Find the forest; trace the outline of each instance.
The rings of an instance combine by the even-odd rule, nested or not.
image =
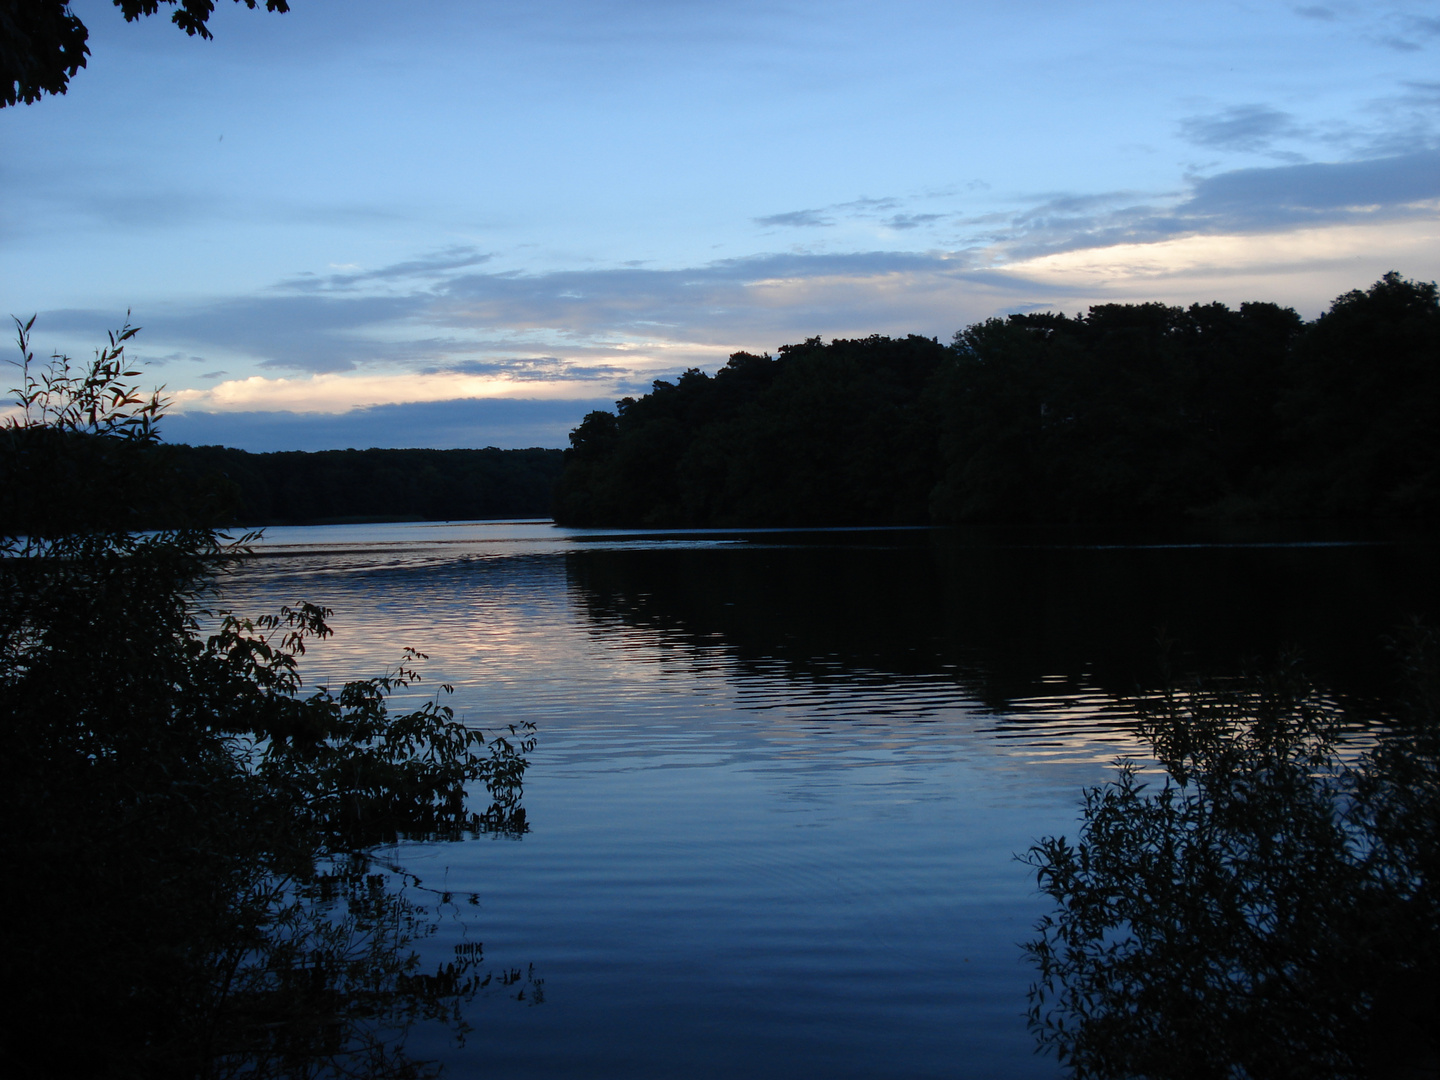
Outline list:
[[[222,516],[232,525],[312,524],[386,520],[468,520],[494,518],[548,518],[551,494],[562,465],[562,452],[554,449],[383,449],[256,453],[226,447],[170,445],[146,448],[145,452],[158,454],[190,485],[219,491],[226,504]]]
[[[1435,284],[1411,281],[1391,272],[1367,289],[1348,292],[1312,323],[1276,304],[1105,304],[1073,316],[1048,312],[1015,314],[970,325],[948,344],[916,335],[825,342],[816,337],[763,356],[739,351],[713,377],[694,369],[608,411],[591,412],[572,434],[554,500],[554,518],[561,525],[680,527],[944,524],[959,522],[1131,522],[1386,519],[1433,522],[1440,511],[1440,307]]]

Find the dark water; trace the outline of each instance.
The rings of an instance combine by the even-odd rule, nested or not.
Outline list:
[[[320,680],[376,673],[409,645],[428,653],[427,676],[454,684],[457,712],[484,728],[530,719],[541,734],[524,796],[533,831],[521,840],[408,846],[393,854],[432,886],[480,893],[480,907],[444,908],[438,932],[420,945],[427,958],[445,958],[459,943],[483,941],[487,964],[529,968],[544,981],[545,1003],[518,1002],[494,988],[469,1008],[474,1031],[460,1048],[433,1031],[417,1030],[412,1049],[444,1058],[452,1076],[1055,1077],[1054,1061],[1035,1057],[1023,1018],[1029,974],[1017,949],[1044,908],[1016,854],[1043,834],[1073,833],[1080,789],[1102,781],[1117,754],[1141,754],[1122,696],[1159,678],[1158,631],[1170,639],[1174,666],[1224,676],[1297,645],[1337,693],[1359,703],[1386,690],[1392,668],[1380,640],[1403,616],[1440,610],[1433,545],[1339,537],[1299,544],[1271,537],[1157,537],[1139,547],[1099,535],[998,536],[924,531],[719,534],[593,534],[518,524],[338,527],[271,531],[262,557],[228,586],[230,604],[251,613],[303,598],[333,606],[337,636],[306,658]]]

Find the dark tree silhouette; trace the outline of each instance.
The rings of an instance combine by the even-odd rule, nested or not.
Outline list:
[[[946,349],[931,339],[913,336],[899,340],[880,336],[823,343],[817,338],[780,349],[777,357],[738,353],[713,377],[692,369],[673,382],[657,381],[649,395],[617,402],[617,413],[592,413],[572,435],[565,472],[555,492],[555,520],[574,525],[703,525],[914,524],[927,520],[926,500],[933,481],[934,418],[925,391],[945,363]]]
[[[89,54],[88,29],[65,0],[0,0],[0,107],[34,103],[45,94],[65,94],[70,80],[86,65]],[[211,39],[208,22],[214,10],[216,0],[112,0],[127,22],[158,13],[162,4],[175,8],[170,20],[188,35]],[[266,11],[288,12],[288,0],[264,0]],[[235,0],[254,10],[261,0]]]
[[[1440,830],[1440,724],[1436,635],[1418,624],[1405,634],[1409,692],[1396,717],[1374,729],[1373,748],[1362,754],[1341,744],[1342,714],[1300,675],[1293,659],[1250,685],[1167,693],[1151,703],[1145,731],[1166,774],[1159,783],[1145,781],[1132,762],[1120,762],[1115,781],[1086,792],[1079,838],[1049,837],[1023,857],[1035,868],[1040,889],[1057,904],[1025,948],[1039,973],[1030,993],[1030,1021],[1042,1047],[1055,1052],[1076,1080],[1218,1080],[1239,1077],[1433,1077],[1440,1054],[1433,1023],[1440,961]]]
[[[1278,415],[1287,450],[1282,497],[1335,514],[1392,515],[1433,517],[1440,509],[1440,343],[1440,301],[1435,284],[1407,281],[1392,271],[1369,289],[1349,291],[1304,332],[1290,358]]]
[[[1249,302],[1235,312],[1218,303],[1180,308],[1153,304],[1097,306],[1081,317],[1044,313],[989,320],[956,334],[953,360],[940,384],[941,469],[931,505],[938,520],[1097,520],[1174,519],[1236,498],[1273,459],[1279,378],[1289,349],[1303,325],[1293,310]]]
[[[199,490],[228,493],[225,522],[249,526],[259,525],[394,520],[457,520],[549,517],[552,490],[562,468],[562,451],[551,449],[384,449],[254,453],[222,446],[172,446],[156,447],[155,456],[166,461]]]
[[[1393,272],[1367,291],[1348,293],[1314,324],[1275,304],[1098,305],[1083,314],[1033,313],[988,320],[959,331],[948,349],[926,338],[809,341],[781,348],[777,357],[737,353],[713,378],[695,370],[618,405],[616,413],[592,413],[573,437],[556,495],[555,516],[563,524],[646,526],[878,525],[964,522],[1112,522],[1372,518],[1434,521],[1440,506],[1440,311],[1435,285],[1408,281]]]
[[[414,683],[417,654],[404,650],[398,670],[302,694],[299,664],[307,642],[327,634],[325,609],[304,603],[252,619],[215,610],[214,580],[246,554],[214,528],[215,501],[183,484],[154,448],[163,400],[138,393],[124,359],[127,327],[79,371],[62,358],[38,372],[26,347],[28,326],[21,327],[22,368],[19,413],[0,426],[0,701],[7,780],[0,792],[0,858],[14,873],[0,894],[0,984],[23,989],[0,1019],[0,1060],[10,1076],[415,1076],[424,1073],[402,1050],[408,1023],[420,1017],[462,1024],[457,1005],[481,985],[474,951],[430,973],[420,971],[408,941],[423,928],[422,907],[369,854],[375,844],[415,832],[450,840],[484,831],[518,836],[526,830],[519,798],[529,731],[488,738],[457,720],[440,698],[401,716],[389,712],[389,693]],[[492,805],[478,815],[466,808],[466,786],[489,789]],[[140,514],[164,517],[158,532],[135,533]]]

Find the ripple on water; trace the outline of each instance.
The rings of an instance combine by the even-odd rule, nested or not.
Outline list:
[[[305,598],[333,607],[335,634],[304,658],[312,683],[380,672],[407,644],[429,654],[425,683],[400,698],[411,703],[448,681],[459,716],[486,729],[531,720],[540,730],[524,797],[533,831],[522,840],[405,846],[394,854],[430,884],[480,895],[481,905],[448,915],[423,947],[433,960],[464,941],[483,940],[489,963],[537,969],[548,999],[539,1009],[483,995],[470,1010],[478,1031],[463,1050],[418,1031],[415,1048],[443,1054],[453,1076],[1052,1077],[1055,1063],[1033,1056],[1023,1017],[1028,976],[1017,947],[1043,909],[1026,869],[1012,858],[1043,834],[1073,832],[1080,789],[1103,780],[1115,756],[1140,753],[1133,711],[1114,690],[1132,670],[1115,661],[1154,632],[1109,631],[1055,583],[1053,550],[959,557],[924,534],[865,534],[851,552],[834,532],[810,549],[805,538],[567,533],[534,522],[270,530],[259,558],[225,582],[224,602],[250,612]],[[1102,568],[1106,602],[1118,609],[1127,595],[1153,616],[1157,581],[1190,580],[1197,553],[1184,548],[1149,549],[1132,590],[1115,550],[1065,551],[1066,568]],[[1195,605],[1226,594],[1224,581],[1174,593],[1174,619],[1232,632],[1223,607],[1197,615]],[[1231,578],[1240,559],[1273,560],[1240,585],[1300,572],[1273,550],[1224,555]],[[1324,552],[1323,579],[1335,599],[1334,552]],[[1033,566],[1033,589],[1015,574]]]

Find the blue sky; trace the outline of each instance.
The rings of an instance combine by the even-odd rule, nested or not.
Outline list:
[[[1117,301],[1277,300],[1314,317],[1338,294],[1393,270],[1428,281],[1440,276],[1440,10],[1432,3],[1014,3],[691,0],[295,0],[285,16],[220,2],[210,42],[187,38],[160,17],[126,25],[108,0],[79,0],[94,54],[66,96],[0,111],[0,292],[7,313],[37,318],[35,345],[84,357],[129,311],[143,330],[133,351],[175,400],[168,438],[267,449],[337,446],[559,445],[585,412],[694,365],[712,371],[737,349],[761,352],[808,337],[917,333],[940,337],[993,314]]]

